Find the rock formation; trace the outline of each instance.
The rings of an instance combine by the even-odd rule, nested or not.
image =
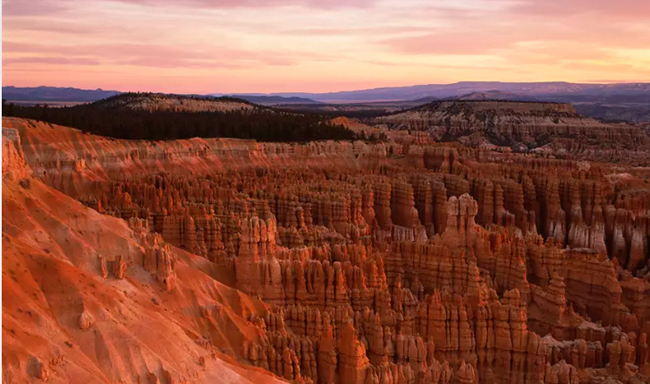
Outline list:
[[[321,142],[295,145],[222,139],[196,139],[159,143],[112,140],[23,120],[5,118],[4,125],[17,127],[6,134],[24,139],[7,146],[3,174],[20,189],[22,179],[53,187],[94,209],[93,215],[127,224],[125,239],[112,244],[94,231],[92,242],[100,250],[76,255],[73,247],[48,249],[78,265],[102,286],[119,287],[122,296],[187,322],[193,325],[181,333],[166,326],[160,329],[193,339],[195,365],[207,372],[221,351],[240,361],[292,382],[333,383],[575,383],[610,378],[630,383],[647,381],[650,365],[647,336],[650,329],[649,217],[650,197],[645,181],[650,174],[646,169],[583,160],[596,158],[586,149],[583,157],[559,159],[541,154],[436,142],[432,139],[398,137],[382,144]],[[542,132],[618,142],[634,141],[638,133],[582,120],[566,105],[522,112],[519,104],[503,115],[504,106],[484,105],[445,129],[458,133],[474,129],[482,112],[489,117],[485,131],[501,139],[531,144]],[[84,302],[72,309],[75,328],[85,335],[103,331],[108,318],[101,307]],[[398,113],[391,123],[427,130],[449,114],[441,109],[407,116]],[[137,372],[143,379],[153,368],[145,363]],[[180,369],[177,364],[163,367],[174,378]],[[97,367],[102,372],[120,369]]]

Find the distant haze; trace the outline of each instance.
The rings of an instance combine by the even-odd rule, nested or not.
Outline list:
[[[624,94],[631,95],[644,95],[650,99],[650,83],[596,84],[585,84],[561,82],[514,83],[498,82],[460,82],[452,84],[436,84],[396,87],[390,87],[362,90],[325,93],[278,93],[273,95],[289,97],[304,97],[323,102],[361,102],[382,101],[415,100],[422,98],[450,98],[462,96],[474,92],[483,92],[498,91],[492,95],[496,98],[505,96],[509,99],[516,99],[518,95],[526,96],[541,97],[549,101],[556,99],[563,102],[566,95],[599,95],[603,96]]]
[[[518,99],[571,102],[575,99],[583,101],[605,101],[612,98],[639,98],[646,103],[650,103],[650,83],[590,84],[554,82],[509,83],[505,82],[461,82],[450,84],[434,84],[366,89],[348,91],[321,93],[295,92],[257,93],[207,93],[212,96],[234,96],[259,104],[307,103],[319,102],[338,103],[357,103],[387,101],[416,101],[423,99],[455,98],[478,92],[481,98],[520,100]],[[5,86],[3,90],[3,98],[14,101],[93,101],[109,97],[122,92],[116,90],[63,88],[42,86],[27,88],[23,87]]]
[[[451,84],[435,84],[399,87],[392,87],[328,93],[255,93],[245,94],[211,93],[210,96],[232,96],[241,98],[253,103],[265,105],[292,105],[313,110],[320,105],[330,111],[329,104],[371,104],[381,109],[377,102],[392,104],[391,108],[400,109],[448,98],[470,100],[503,100],[560,102],[573,104],[578,112],[587,116],[603,119],[636,122],[650,122],[650,83],[592,84],[585,84],[561,82],[537,83],[465,82]],[[72,88],[38,87],[33,88],[3,87],[3,98],[18,104],[31,104],[68,105],[72,102],[85,102],[98,100],[120,93],[116,91],[99,89],[87,90]]]
[[[46,85],[176,93],[328,92],[414,84],[442,84],[465,80],[495,80],[512,82],[549,81],[591,82],[600,78],[611,82],[650,81],[650,2],[645,0],[608,1],[604,0],[459,0],[345,0],[214,1],[198,0],[3,0],[3,85],[30,86]]]

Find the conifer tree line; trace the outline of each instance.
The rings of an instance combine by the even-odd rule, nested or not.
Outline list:
[[[122,139],[167,140],[186,139],[194,137],[211,138],[231,138],[252,139],[263,142],[303,142],[323,140],[357,140],[376,141],[380,138],[360,136],[344,126],[331,123],[329,116],[313,113],[297,113],[256,106],[251,109],[244,109],[225,112],[150,111],[123,107],[124,98],[134,97],[134,94],[122,94],[98,102],[67,107],[50,107],[46,105],[26,106],[14,105],[3,100],[3,115],[7,116],[33,119],[78,129],[93,134]],[[229,98],[225,101],[235,101],[250,104],[243,100]]]

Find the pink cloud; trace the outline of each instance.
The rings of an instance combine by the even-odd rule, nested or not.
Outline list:
[[[622,21],[618,17],[629,14],[630,10],[615,12],[609,1],[594,0],[595,7],[587,7],[586,3],[592,0],[563,1],[553,0],[542,2],[530,0],[523,0],[515,5],[496,10],[486,10],[483,14],[473,10],[463,13],[457,9],[451,10],[428,8],[417,16],[418,20],[427,19],[440,12],[448,14],[452,17],[444,19],[448,25],[441,27],[432,27],[429,32],[380,39],[376,41],[397,52],[409,54],[452,55],[472,55],[493,54],[508,50],[520,50],[518,43],[541,43],[549,48],[545,53],[561,56],[561,48],[555,48],[556,44],[562,47],[569,45],[572,49],[563,51],[566,55],[575,56],[580,52],[589,51],[596,58],[604,59],[609,56],[605,52],[606,48],[623,49],[647,49],[650,45],[650,32],[637,28],[639,19]],[[650,16],[650,1],[635,2],[634,10]],[[586,7],[579,7],[575,3],[584,3]],[[561,11],[562,6],[567,7],[566,12]]]
[[[410,37],[403,37],[384,40],[383,43],[395,50],[399,52],[410,54],[480,55],[490,53],[492,50],[510,47],[517,39],[510,35],[496,34],[476,34],[472,32],[456,32],[448,33],[440,32]]]
[[[186,8],[223,9],[250,8],[275,8],[283,6],[294,6],[306,8],[325,9],[356,8],[364,8],[372,6],[378,0],[283,0],[271,1],[249,0],[221,0],[217,1],[209,0],[112,0],[126,4],[161,7],[159,6],[167,6]],[[63,12],[72,9],[77,5],[83,2],[88,4],[89,0],[3,0],[3,16],[23,16],[50,15]]]
[[[546,0],[542,1],[534,0],[524,0],[517,3],[512,7],[511,12],[518,14],[533,15],[543,17],[553,16],[558,17],[564,17],[579,14],[599,14],[603,15],[608,19],[621,18],[637,20],[644,19],[650,19],[650,1],[644,0],[625,0],[621,1],[603,0]],[[601,27],[601,23],[595,23],[593,27]]]
[[[67,20],[63,21],[54,19],[45,19],[41,18],[33,19],[26,23],[23,18],[17,17],[5,17],[2,22],[5,31],[20,32],[24,31],[39,32],[58,33],[74,35],[83,35],[98,34],[106,31],[105,27],[101,25],[83,23],[83,21],[77,21]]]
[[[94,59],[82,57],[18,57],[14,58],[4,58],[2,61],[4,66],[15,64],[43,64],[66,65],[80,65],[84,66],[91,65],[100,65],[101,63]]]
[[[242,8],[271,8],[283,6],[298,6],[306,8],[328,9],[341,8],[363,8],[368,7],[376,3],[376,0],[281,0],[271,1],[249,0],[221,0],[217,1],[209,0],[117,0],[125,3],[132,4],[158,6],[165,5],[169,6],[188,7],[210,8],[215,9]]]
[[[27,16],[50,15],[63,12],[73,5],[75,0],[28,0],[30,1],[22,0],[3,0],[2,2],[3,24],[5,16]]]
[[[402,26],[370,27],[365,27],[362,25],[349,25],[337,28],[333,27],[328,28],[320,27],[306,27],[300,28],[294,27],[282,28],[279,30],[281,33],[304,36],[304,35],[315,36],[367,36],[391,34],[416,33],[423,33],[427,32],[428,28],[406,25]]]
[[[278,66],[292,65],[304,59],[318,59],[307,55],[280,53],[265,51],[247,51],[224,47],[217,50],[202,50],[189,47],[180,47],[164,45],[142,44],[105,44],[83,45],[24,44],[11,41],[3,41],[3,53],[37,53],[45,56],[34,58],[43,64],[65,64],[63,57],[78,57],[85,56],[94,63],[98,63],[163,68],[239,68],[252,67],[257,65]],[[38,61],[31,61],[29,57],[20,57],[13,59],[6,59],[2,62],[6,65],[30,62],[34,63]]]

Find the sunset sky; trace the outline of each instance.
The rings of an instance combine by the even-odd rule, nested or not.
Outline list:
[[[416,84],[447,83],[466,80],[608,82],[619,81],[650,81],[650,0],[391,0],[220,0],[3,0],[2,29],[2,85],[29,86],[41,85],[184,93],[305,91],[320,92]]]

